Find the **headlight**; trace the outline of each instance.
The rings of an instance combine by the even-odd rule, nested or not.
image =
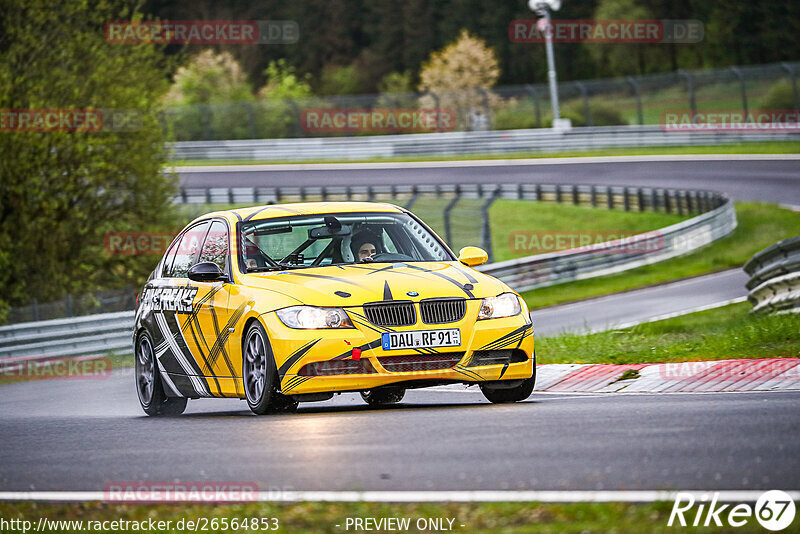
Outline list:
[[[478,320],[514,316],[520,313],[521,309],[519,299],[516,294],[510,293],[505,293],[498,296],[483,299],[478,316]]]
[[[326,308],[307,306],[293,306],[275,311],[282,323],[290,328],[305,329],[342,328],[353,328],[351,321],[342,308]]]

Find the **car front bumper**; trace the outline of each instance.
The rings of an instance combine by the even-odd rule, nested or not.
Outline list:
[[[385,351],[381,348],[381,330],[362,323],[351,329],[300,330],[288,328],[272,313],[261,315],[267,330],[279,375],[281,393],[289,395],[331,392],[358,391],[399,383],[405,386],[455,382],[468,383],[531,378],[535,364],[533,326],[529,317],[522,313],[513,317],[476,321],[478,303],[474,302],[469,305],[465,318],[456,323],[441,325],[418,324],[395,329],[400,332],[434,328],[459,328],[461,332],[461,345],[434,349]]]

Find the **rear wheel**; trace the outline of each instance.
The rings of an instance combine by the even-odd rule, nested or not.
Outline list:
[[[243,375],[246,398],[249,407],[256,415],[262,415],[272,412],[293,411],[297,408],[298,402],[278,392],[278,373],[271,347],[263,327],[259,322],[254,322],[247,331],[243,348]]]
[[[167,397],[164,391],[154,353],[152,341],[148,333],[144,330],[137,338],[135,349],[135,375],[138,397],[142,408],[146,414],[151,416],[180,415],[185,409],[187,402],[186,398]]]
[[[368,404],[372,406],[381,406],[399,403],[403,399],[406,389],[397,387],[387,387],[371,390],[362,391],[361,394],[362,399]]]

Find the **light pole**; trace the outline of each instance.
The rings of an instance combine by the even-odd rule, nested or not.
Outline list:
[[[539,30],[544,30],[545,34],[546,54],[548,66],[548,75],[549,87],[553,116],[553,128],[560,129],[570,127],[569,121],[561,121],[560,116],[557,83],[557,79],[553,49],[553,34],[551,26],[551,11],[556,11],[560,8],[561,0],[529,0],[528,4],[530,9],[536,13],[540,18],[539,25]],[[543,22],[544,27],[540,26]]]

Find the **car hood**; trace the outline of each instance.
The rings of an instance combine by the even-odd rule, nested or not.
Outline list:
[[[255,288],[267,289],[285,294],[309,305],[326,306],[358,306],[366,302],[389,300],[415,300],[439,297],[483,298],[497,295],[509,289],[506,285],[493,277],[478,272],[455,262],[377,263],[299,269],[275,272],[254,273],[243,275],[243,284]]]

